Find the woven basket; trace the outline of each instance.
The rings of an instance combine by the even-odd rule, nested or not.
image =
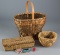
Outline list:
[[[20,36],[21,37],[22,36],[35,35],[40,32],[42,31],[42,27],[44,26],[46,19],[46,15],[45,15],[41,13],[36,13],[38,12],[34,13],[34,6],[32,2],[30,1],[27,1],[26,4],[26,13],[16,15],[14,18],[15,23],[17,26]],[[30,2],[31,8],[32,6],[32,13],[29,13],[28,10],[28,2]],[[38,35],[37,34],[37,36],[38,36]]]
[[[38,35],[39,40],[42,45],[46,47],[52,46],[55,41],[56,41],[57,37],[57,33],[49,31],[42,31],[44,32],[40,32]]]
[[[2,43],[6,51],[9,50],[13,50],[21,48],[26,48],[33,47],[35,43],[34,38],[33,40],[32,36],[27,36],[25,37],[14,38],[4,39],[3,38]]]

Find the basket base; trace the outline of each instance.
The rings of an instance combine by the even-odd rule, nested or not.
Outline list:
[[[38,40],[38,35],[41,31],[42,33],[42,30],[36,34],[34,34],[32,35],[34,39],[34,40]]]

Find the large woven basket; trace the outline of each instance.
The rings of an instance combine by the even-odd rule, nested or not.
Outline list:
[[[30,1],[27,1],[26,4],[26,13],[16,15],[14,18],[15,23],[17,26],[20,36],[26,36],[31,35],[35,35],[40,32],[42,31],[42,27],[44,26],[46,19],[46,15],[41,13],[35,12],[34,11],[34,6],[32,2]],[[28,2],[30,2],[30,3],[32,7],[32,13],[29,13],[28,10]]]
[[[39,40],[42,45],[46,47],[52,46],[55,41],[56,41],[57,37],[57,33],[49,31],[42,31],[44,32],[40,32],[38,35]]]
[[[3,45],[5,50],[7,51],[8,50],[13,50],[21,48],[26,48],[33,47],[35,43],[34,38],[33,40],[32,36],[28,36],[24,37],[14,38],[3,39],[2,42]]]

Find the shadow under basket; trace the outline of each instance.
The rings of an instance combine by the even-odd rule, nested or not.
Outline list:
[[[38,13],[34,13],[34,20],[32,20],[32,13],[28,13],[28,18],[26,13],[23,14],[19,14],[14,17],[15,25],[16,23],[20,36],[20,37],[25,36],[27,36],[32,35],[34,39],[38,39],[38,33],[41,32],[46,20],[46,16],[44,14]]]
[[[41,44],[42,45],[46,47],[49,47],[53,45],[57,38],[57,33],[49,31],[42,31],[44,32],[40,32],[38,35],[39,41]]]

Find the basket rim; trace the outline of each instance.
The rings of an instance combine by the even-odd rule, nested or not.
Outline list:
[[[42,14],[43,16],[43,17],[39,19],[43,19],[46,18],[46,14],[41,13],[37,12],[34,12],[34,14]],[[25,13],[19,13],[21,14],[16,14],[14,17],[15,20],[16,18],[15,17],[19,15],[27,14]],[[33,20],[31,19],[19,19],[22,20]],[[32,14],[30,11],[28,14]],[[17,20],[19,20],[18,18]],[[34,20],[36,20],[35,18]]]
[[[55,34],[55,37],[51,39],[53,39],[57,38],[57,33],[53,31],[43,31],[39,33],[38,36],[39,40],[41,38],[47,39],[43,37],[40,37],[40,34],[44,32],[51,32]],[[49,37],[48,39],[50,39]]]

